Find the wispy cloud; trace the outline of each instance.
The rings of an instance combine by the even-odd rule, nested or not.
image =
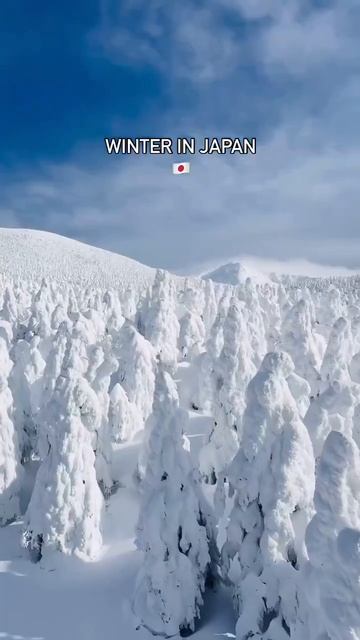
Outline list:
[[[197,81],[213,81],[230,73],[239,65],[241,45],[236,33],[226,21],[221,6],[207,6],[194,0],[186,0],[181,3],[172,3],[156,0],[150,3],[143,0],[122,3],[104,0],[101,5],[101,20],[97,29],[90,34],[90,43],[105,54],[116,64],[150,65],[176,78]]]
[[[360,12],[358,4],[353,0],[346,2],[335,0],[320,5],[307,0],[224,0],[208,5],[192,0],[174,4],[161,0],[150,3],[140,0],[120,3],[109,0],[103,0],[101,24],[93,35],[93,41],[117,64],[136,63],[154,65],[164,72],[193,81],[213,81],[238,70],[252,61],[264,66],[267,72],[280,71],[292,74],[312,73],[329,62],[351,64],[358,64],[357,34],[360,23]]]

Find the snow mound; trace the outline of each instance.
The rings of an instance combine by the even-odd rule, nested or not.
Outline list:
[[[70,282],[74,285],[104,288],[133,285],[146,285],[152,281],[155,273],[153,269],[139,263],[132,259],[48,232],[33,230],[0,228],[0,272],[10,278],[16,280],[40,280],[44,277],[49,278],[61,283]]]
[[[244,284],[246,280],[250,277],[254,280],[263,282],[269,279],[265,276],[266,275],[246,267],[241,262],[230,262],[219,267],[213,271],[203,275],[202,278],[206,280],[210,279],[216,282],[236,286],[240,284]]]

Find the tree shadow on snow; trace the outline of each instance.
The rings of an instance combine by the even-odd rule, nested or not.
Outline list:
[[[206,590],[204,596],[204,602],[201,610],[200,617],[196,622],[194,632],[183,630],[180,635],[183,637],[188,637],[197,634],[202,637],[201,633],[206,627],[208,630],[206,637],[215,636],[221,636],[231,638],[235,638],[234,631],[235,633],[236,618],[233,606],[231,591],[220,583],[216,582],[214,586]]]

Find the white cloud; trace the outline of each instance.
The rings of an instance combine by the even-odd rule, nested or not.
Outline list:
[[[102,19],[97,29],[91,35],[91,42],[100,48],[115,64],[144,64],[153,66],[164,73],[176,78],[198,82],[215,80],[229,74],[239,63],[241,56],[240,43],[232,28],[224,22],[221,7],[202,7],[194,0],[188,0],[178,4],[159,1],[149,3],[142,0],[124,3],[116,3],[104,0],[102,7]]]
[[[259,48],[261,59],[268,70],[273,66],[277,66],[290,73],[301,74],[317,71],[320,66],[332,64],[348,64],[355,60],[355,41],[349,36],[347,26],[351,16],[350,12],[344,12],[341,4],[328,9],[311,11],[303,16],[285,9],[276,20],[262,32]]]
[[[174,4],[161,0],[150,3],[140,0],[124,3],[103,0],[103,18],[96,33],[96,41],[113,61],[119,64],[129,63],[150,64],[167,74],[194,82],[215,80],[237,71],[241,74],[242,65],[252,62],[264,67],[269,72],[296,74],[315,73],[320,66],[326,67],[329,63],[358,65],[358,29],[360,25],[359,8],[355,0],[334,0],[320,9],[310,0],[223,0],[203,6],[194,0]],[[242,20],[242,25],[253,25],[251,30],[241,29],[236,16]]]

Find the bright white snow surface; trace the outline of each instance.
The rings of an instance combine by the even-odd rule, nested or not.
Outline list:
[[[237,265],[227,265],[207,279],[182,278],[52,234],[18,230],[0,230],[0,638],[19,640],[149,640],[152,636],[209,640],[222,637],[243,640],[360,640],[360,278],[254,278]]]
[[[69,282],[76,285],[85,286],[98,286],[104,288],[109,288],[119,286],[125,282],[130,285],[137,285],[150,282],[153,277],[154,270],[129,258],[51,233],[42,231],[17,229],[0,229],[0,273],[17,280],[40,279],[44,277],[52,279],[58,282]]]

